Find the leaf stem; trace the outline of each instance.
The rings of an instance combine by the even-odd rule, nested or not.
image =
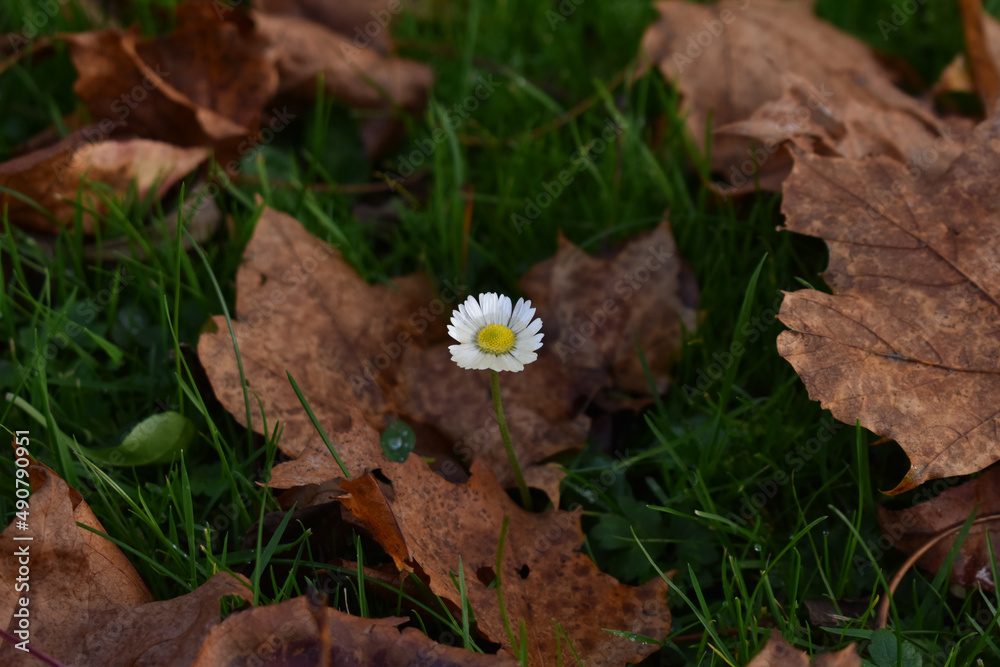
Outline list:
[[[523,507],[529,511],[533,511],[531,499],[525,479],[510,437],[503,409],[499,385],[499,375],[497,370],[491,370],[491,388],[494,406],[501,435],[520,493]]]

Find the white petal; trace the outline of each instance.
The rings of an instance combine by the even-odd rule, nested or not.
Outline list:
[[[520,298],[513,312],[508,325],[516,334],[523,330],[529,323],[535,311],[530,305],[531,301],[525,301]]]
[[[499,372],[505,371],[509,370],[506,358],[506,355],[492,355],[491,362],[491,368]]]
[[[524,365],[520,359],[517,356],[508,354],[504,358],[508,366],[507,370],[513,372],[519,372],[524,369]]]
[[[491,293],[490,311],[488,319],[488,324],[502,324],[506,321],[503,312],[503,306],[502,297],[494,293]]]
[[[521,344],[522,341],[536,343],[540,343],[545,334],[540,332],[533,335],[525,335],[523,332],[522,335],[518,337],[518,344]]]
[[[537,354],[532,351],[527,351],[515,349],[511,352],[520,363],[525,365],[534,362],[537,358]]]
[[[519,335],[526,336],[532,336],[538,333],[542,326],[542,320],[539,318],[537,318],[529,324]]]
[[[462,321],[448,326],[448,330],[451,337],[463,343],[474,343],[477,337],[478,331],[472,324],[465,321]]]
[[[483,326],[493,323],[496,294],[494,293],[481,293],[478,301],[483,317]]]
[[[501,324],[505,326],[509,326],[508,322],[510,322],[512,310],[511,302],[510,298],[503,294],[499,299],[497,306],[497,324]]]
[[[469,368],[469,363],[473,355],[470,354],[467,345],[456,345],[448,347],[452,355],[452,360],[462,368]]]
[[[464,305],[466,318],[470,323],[474,324],[477,329],[482,328],[485,324],[485,319],[484,314],[479,302],[474,297],[470,296],[466,301]]]
[[[478,319],[471,317],[470,313],[467,311],[456,324],[460,329],[470,333],[470,335],[475,335],[484,325],[481,323],[482,317]]]
[[[523,313],[530,305],[530,303],[526,303],[523,298],[519,298],[513,309],[510,323],[507,325],[512,327],[523,319]]]
[[[450,337],[457,341],[461,343],[470,342],[463,338],[461,329],[453,324],[449,324],[447,328]]]

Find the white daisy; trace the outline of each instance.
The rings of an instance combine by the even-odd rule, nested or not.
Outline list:
[[[535,311],[530,302],[520,298],[512,309],[510,297],[485,292],[477,299],[471,295],[453,314],[448,329],[449,334],[461,344],[449,346],[453,360],[462,368],[479,370],[486,369],[517,372],[538,358],[535,350],[541,347],[543,334],[539,333],[543,322],[537,318],[532,320]]]

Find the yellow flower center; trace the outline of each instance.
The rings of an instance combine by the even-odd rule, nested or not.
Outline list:
[[[515,346],[516,338],[514,332],[509,328],[503,325],[495,324],[490,324],[480,330],[477,336],[477,343],[480,349],[485,352],[496,355],[500,355],[508,353]]]

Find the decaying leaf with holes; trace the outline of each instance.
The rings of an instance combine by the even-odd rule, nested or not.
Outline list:
[[[454,485],[433,472],[420,458],[410,456],[404,463],[386,463],[381,472],[391,481],[391,492],[385,494],[371,474],[342,484],[349,495],[341,499],[350,512],[370,526],[380,527],[375,536],[401,569],[419,572],[434,593],[460,606],[462,597],[455,583],[461,571],[464,576],[467,600],[475,615],[478,631],[490,640],[501,644],[510,655],[517,655],[516,645],[527,641],[530,664],[555,664],[558,655],[570,655],[570,646],[591,665],[618,665],[643,659],[658,649],[656,645],[627,637],[634,634],[662,641],[669,631],[671,618],[665,602],[666,583],[658,578],[638,587],[625,586],[599,569],[580,549],[584,541],[579,513],[556,510],[534,513],[523,511],[508,496],[485,465],[473,462],[470,481]],[[497,590],[502,591],[502,603],[513,634],[508,634]],[[501,538],[505,517],[510,522],[502,544]],[[500,573],[496,569],[499,549],[503,550]],[[521,636],[519,625],[524,620],[528,636]],[[601,629],[624,631],[624,637]]]

